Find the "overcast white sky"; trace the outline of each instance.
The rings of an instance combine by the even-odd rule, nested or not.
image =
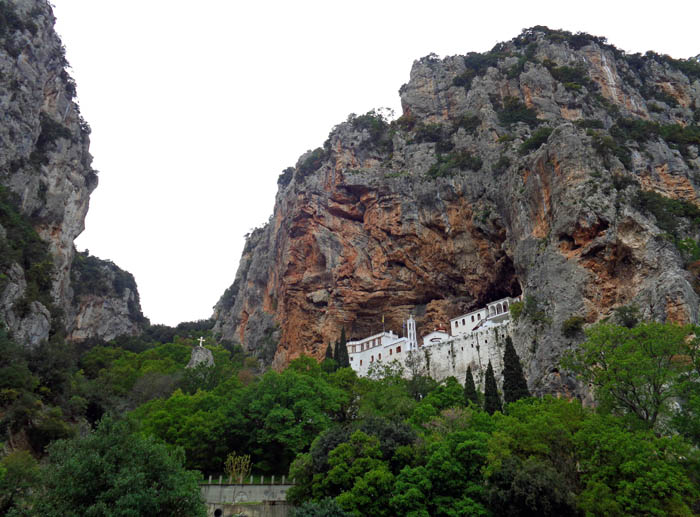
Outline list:
[[[700,2],[694,1],[512,1],[334,1],[126,0],[53,0],[59,33],[67,49],[83,115],[92,127],[91,150],[101,183],[92,196],[85,230],[76,245],[133,273],[138,284],[144,313],[154,323],[170,324],[209,317],[218,298],[233,281],[247,231],[264,223],[272,213],[278,175],[305,151],[322,145],[332,127],[352,112],[360,114],[376,107],[391,107],[400,115],[399,87],[407,81],[413,60],[433,52],[443,56],[486,50],[517,35],[522,28],[539,25],[604,36],[617,47],[630,52],[653,50],[683,59],[700,53],[697,23],[700,18]]]

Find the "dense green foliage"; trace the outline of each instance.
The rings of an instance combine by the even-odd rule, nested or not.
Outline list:
[[[45,405],[39,385],[48,387],[57,403],[73,393],[71,385],[83,383],[85,403],[75,405],[75,417],[91,403],[118,412],[136,406],[124,423],[107,418],[89,435],[58,442],[47,424],[43,440],[48,444],[48,462],[42,470],[28,455],[10,455],[0,460],[0,504],[18,516],[33,505],[45,515],[89,514],[91,506],[107,505],[117,516],[126,507],[142,512],[177,514],[169,505],[175,500],[185,501],[194,516],[201,508],[190,495],[196,492],[196,478],[182,468],[196,469],[205,475],[222,473],[225,459],[232,452],[251,455],[254,474],[287,474],[296,480],[287,497],[299,506],[297,515],[359,516],[370,515],[690,515],[697,498],[698,452],[700,400],[700,354],[695,340],[686,339],[696,328],[644,323],[629,328],[603,324],[588,329],[588,339],[568,365],[594,386],[600,405],[595,412],[574,401],[526,398],[510,403],[512,358],[507,345],[504,357],[504,405],[483,410],[469,370],[465,389],[452,377],[438,383],[421,374],[420,364],[405,371],[391,364],[377,365],[369,378],[359,378],[350,368],[323,368],[310,358],[299,358],[281,372],[255,373],[223,347],[211,345],[217,364],[211,376],[199,379],[197,370],[182,372],[195,337],[207,323],[193,322],[189,335],[137,352],[113,346],[96,346],[77,356],[77,366],[59,357],[37,366],[16,352],[8,339],[0,357],[0,393],[15,402],[22,393]],[[649,393],[640,407],[622,403],[629,391]],[[499,396],[492,368],[485,386]],[[181,448],[181,453],[165,447],[162,442]],[[90,496],[78,499],[78,487]],[[672,395],[681,407],[668,403]],[[52,422],[65,422],[66,413]],[[130,486],[128,498],[122,487]]]
[[[24,515],[31,506],[31,489],[40,482],[40,472],[38,462],[27,451],[19,450],[8,454],[0,460],[0,515]]]
[[[131,515],[165,515],[184,517],[205,516],[206,512],[200,498],[197,473],[186,471],[183,467],[184,456],[181,450],[169,448],[164,444],[150,437],[143,437],[136,434],[125,424],[104,418],[96,430],[83,437],[55,442],[49,447],[48,466],[44,471],[43,488],[33,507],[35,514],[50,517],[81,517],[87,515],[122,516]]]
[[[578,351],[569,353],[565,361],[565,366],[578,373],[582,379],[594,387],[597,399],[602,406],[613,412],[631,416],[652,429],[662,416],[672,414],[671,402],[680,377],[688,371],[687,363],[681,358],[691,354],[698,343],[689,340],[696,328],[689,326],[683,327],[670,324],[644,323],[631,328],[607,324],[599,324],[587,330],[587,338]]]

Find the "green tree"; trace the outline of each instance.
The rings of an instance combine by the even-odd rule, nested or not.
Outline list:
[[[530,395],[517,352],[515,350],[512,340],[510,336],[506,336],[504,356],[503,381],[503,395],[505,403],[514,402],[522,398],[530,397]]]
[[[502,411],[502,405],[497,386],[494,373],[491,362],[489,361],[485,377],[484,405],[484,409],[487,413],[492,414],[497,411]]]
[[[325,358],[328,359],[333,359],[333,350],[331,345],[330,342],[328,346],[326,349]]]
[[[35,514],[49,517],[76,517],[88,515],[120,516],[135,515],[168,515],[185,517],[206,515],[206,509],[200,498],[197,474],[184,469],[184,455],[181,449],[173,450],[153,438],[145,438],[133,432],[126,422],[117,422],[106,416],[95,431],[83,437],[57,441],[49,447],[48,464],[44,471],[43,490],[35,505]]]
[[[349,357],[346,344],[347,342],[345,328],[343,327],[341,331],[341,335],[340,339],[336,344],[334,356],[339,368],[343,368],[350,367]]]
[[[689,349],[696,346],[690,339],[691,335],[697,333],[697,327],[649,322],[630,328],[609,324],[598,324],[587,330],[587,339],[576,352],[568,353],[561,364],[577,373],[582,380],[593,385],[596,397],[603,409],[633,415],[646,426],[654,427],[662,413],[668,414],[670,401],[675,394],[678,381],[688,369],[688,362],[678,359],[689,354]]]
[[[678,437],[658,437],[649,429],[629,430],[623,420],[609,415],[593,415],[584,421],[582,427],[575,435],[578,465],[583,490],[579,497],[580,505],[588,515],[604,515],[612,517],[660,515],[689,516],[695,514],[691,509],[699,494],[698,487],[691,468],[697,469],[698,451],[690,447]]]
[[[472,373],[471,366],[468,366],[465,378],[464,393],[464,399],[467,406],[471,403],[475,405],[475,406],[479,406],[479,399],[474,382]]]
[[[489,463],[485,470],[486,477],[490,480],[493,473],[500,470],[508,459],[515,456],[524,461],[532,457],[540,463],[532,466],[533,477],[547,476],[551,466],[563,483],[567,491],[576,491],[579,472],[575,450],[574,436],[589,413],[584,410],[579,402],[546,397],[541,399],[532,398],[522,399],[509,405],[507,414],[496,414],[492,419],[497,426],[488,440],[489,454]],[[508,472],[509,466],[502,474],[508,479],[513,480]],[[518,464],[510,466],[517,470]]]
[[[249,437],[249,444],[246,450],[254,458],[256,468],[268,473],[282,473],[287,471],[291,462],[297,454],[306,451],[315,437],[331,425],[333,415],[339,414],[346,395],[328,383],[316,361],[308,357],[303,357],[292,362],[288,368],[280,373],[272,371],[265,373],[258,383],[251,385],[244,395],[247,421],[246,430]]]
[[[498,470],[489,478],[489,506],[494,515],[504,515],[518,517],[543,516],[541,517],[576,516],[583,514],[577,508],[577,501],[574,493],[568,489],[562,478],[552,465],[547,462],[532,457],[523,460],[516,456],[506,459]]]
[[[36,489],[38,485],[40,472],[37,461],[26,451],[15,451],[2,458],[0,462],[0,515],[9,515],[12,510],[17,515],[23,515],[31,506],[30,494],[32,489]]]

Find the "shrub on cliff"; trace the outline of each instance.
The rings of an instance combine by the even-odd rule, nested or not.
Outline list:
[[[520,145],[519,150],[520,154],[526,154],[531,151],[539,149],[542,144],[546,143],[549,137],[552,133],[554,129],[547,127],[541,127],[536,130],[532,133],[531,137],[526,140]]]
[[[573,338],[582,332],[585,319],[581,316],[575,315],[566,319],[562,324],[562,334],[569,338]]]
[[[301,178],[304,178],[319,169],[328,155],[326,151],[322,148],[317,148],[312,151],[298,167],[298,172]]]
[[[465,150],[461,150],[453,153],[438,155],[438,160],[436,164],[432,165],[426,174],[429,178],[434,179],[441,177],[451,177],[458,171],[470,170],[479,171],[483,165],[483,161],[478,157]]]
[[[532,127],[537,125],[539,122],[535,111],[527,106],[516,97],[506,97],[503,102],[503,107],[497,111],[500,122],[505,125],[511,125],[522,121]]]

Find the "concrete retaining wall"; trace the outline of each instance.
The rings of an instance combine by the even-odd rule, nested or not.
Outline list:
[[[291,484],[204,484],[200,486],[203,500],[208,504],[213,503],[227,503],[231,504],[236,503],[248,503],[253,502],[257,503],[268,502],[284,502],[286,499],[286,491],[294,485]]]

